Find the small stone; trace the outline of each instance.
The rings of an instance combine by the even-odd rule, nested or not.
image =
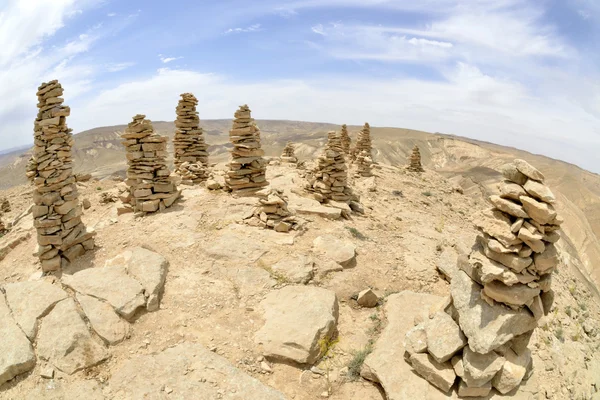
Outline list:
[[[53,379],[55,371],[54,372],[54,368],[48,365],[41,369],[40,374],[41,377],[47,379]]]
[[[511,286],[508,286],[498,281],[492,281],[484,286],[483,293],[496,301],[516,306],[521,306],[530,304],[534,298],[540,294],[540,290],[521,284],[515,284]]]
[[[552,221],[556,216],[557,214],[552,205],[543,202],[539,202],[531,197],[527,196],[521,196],[520,199],[524,209],[531,218],[540,224],[545,225]]]
[[[461,380],[458,387],[458,397],[483,397],[487,396],[490,392],[492,388],[491,382],[488,382],[479,387],[469,387],[464,380]]]
[[[378,296],[369,288],[364,290],[360,292],[358,296],[357,301],[360,306],[370,308],[374,307],[378,304],[379,300]]]
[[[480,354],[473,351],[467,346],[466,346],[463,353],[464,374],[463,379],[469,387],[480,387],[491,381],[496,374],[502,367],[505,361],[505,358],[492,351],[486,354]]]
[[[492,384],[501,394],[505,394],[515,389],[522,381],[526,373],[527,367],[531,360],[531,352],[528,350],[524,351],[521,355],[518,355],[511,350],[509,350],[506,355],[506,360],[502,367],[492,380]]]
[[[411,355],[409,360],[416,373],[418,374],[445,393],[448,393],[454,384],[456,377],[454,370],[449,362],[440,363],[426,353],[416,353]]]
[[[425,330],[425,323],[421,323],[416,326],[407,332],[406,335],[404,345],[406,350],[410,353],[423,353],[427,351],[427,336]]]
[[[467,344],[467,339],[455,321],[449,315],[444,312],[438,312],[433,318],[425,324],[425,330],[427,338],[427,347],[428,351],[438,362],[443,363],[451,359],[453,355]]]
[[[91,203],[89,199],[85,198],[82,203],[83,208],[87,210],[88,209],[91,207]]]

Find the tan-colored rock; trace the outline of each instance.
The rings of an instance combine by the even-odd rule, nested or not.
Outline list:
[[[373,163],[371,158],[368,154],[366,150],[362,150],[361,152],[356,155],[355,163],[357,167],[356,172],[357,176],[368,177],[373,176],[372,171],[372,165]]]
[[[521,196],[520,200],[523,205],[523,207],[529,216],[531,218],[536,221],[540,224],[544,225],[549,223],[555,218],[557,214],[552,205],[546,203],[540,202],[528,196]]]
[[[194,95],[190,93],[183,93],[176,109],[177,117],[175,123],[176,129],[173,141],[174,147],[174,156],[175,172],[181,176],[183,180],[188,180],[195,184],[205,181],[209,177],[208,166],[208,145],[204,142],[203,129],[199,126],[200,122],[196,108],[198,101]]]
[[[357,298],[357,302],[360,306],[370,308],[376,307],[379,301],[379,298],[372,289],[369,288],[364,290],[359,293]]]
[[[518,171],[529,178],[543,183],[544,179],[544,175],[538,170],[530,164],[524,160],[520,159],[514,159],[514,165]]]
[[[531,360],[531,352],[527,349],[520,355],[518,355],[510,349],[506,354],[506,360],[499,372],[494,377],[492,380],[492,386],[502,394],[505,394],[515,389],[521,382],[526,373],[527,367]]]
[[[468,387],[480,387],[490,382],[497,372],[501,369],[506,359],[493,351],[485,354],[476,353],[466,346],[463,352],[463,358],[464,374],[463,379]]]
[[[486,383],[480,387],[470,387],[466,384],[464,380],[461,380],[458,387],[458,396],[462,398],[471,397],[486,397],[490,392],[492,388],[491,381]]]
[[[282,152],[280,159],[283,162],[294,164],[298,162],[298,160],[296,156],[295,155],[295,151],[294,146],[292,142],[288,141]]]
[[[520,184],[514,183],[510,181],[505,181],[497,185],[500,193],[500,197],[504,198],[518,201],[521,196],[527,195],[526,191]]]
[[[484,286],[483,293],[489,297],[499,302],[504,303],[509,305],[520,306],[531,304],[533,299],[540,294],[540,290],[521,284],[515,284],[511,286],[508,286],[498,281],[492,281]]]
[[[415,353],[410,356],[410,362],[416,373],[447,394],[454,384],[456,377],[452,365],[448,362],[440,363],[426,353]]]
[[[499,210],[515,217],[520,218],[528,218],[529,216],[525,211],[522,206],[511,201],[500,197],[501,196],[494,195],[490,196],[490,200],[493,205]]]
[[[248,225],[272,229],[278,232],[287,232],[298,229],[298,220],[288,208],[288,200],[282,190],[270,189],[272,190],[256,192],[257,195],[261,196],[251,215],[245,221]]]
[[[425,330],[427,338],[427,350],[439,363],[443,363],[451,359],[453,355],[467,344],[467,340],[456,322],[449,315],[444,312],[439,312],[435,314],[434,318],[427,322],[425,326]]]
[[[560,260],[558,253],[554,244],[548,244],[544,252],[540,254],[534,254],[534,261],[535,269],[540,273],[547,273],[553,270],[558,264]]]
[[[535,180],[529,179],[523,187],[527,192],[531,196],[541,201],[548,203],[554,203],[556,200],[555,196],[549,188],[543,184]]]
[[[406,350],[410,353],[425,353],[427,350],[427,337],[425,329],[425,323],[422,323],[409,330],[406,334],[404,345]]]
[[[501,172],[506,180],[515,183],[519,185],[524,185],[527,180],[527,176],[520,172],[514,164],[506,164],[501,168]]]
[[[413,148],[411,155],[409,159],[409,164],[407,167],[408,170],[414,172],[424,172],[424,170],[422,166],[421,159],[420,151],[417,145],[416,144]]]
[[[521,243],[521,240],[513,233],[511,231],[512,224],[509,218],[503,213],[497,210],[487,210],[475,216],[474,223],[479,229],[497,240],[505,246],[508,247]]]

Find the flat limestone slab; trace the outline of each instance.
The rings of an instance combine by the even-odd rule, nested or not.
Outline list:
[[[414,325],[414,319],[418,316],[427,321],[430,307],[440,303],[443,299],[442,297],[426,294],[404,291],[388,297],[385,308],[388,323],[376,343],[373,351],[364,362],[361,374],[365,379],[381,383],[388,400],[425,399],[448,399],[447,395],[442,392],[414,372],[412,368],[404,359],[405,348],[403,344],[406,334]]]
[[[124,340],[129,330],[129,325],[117,315],[111,305],[93,297],[80,294],[77,294],[77,299],[88,319],[93,330],[106,342],[112,345],[116,344]]]
[[[0,291],[0,385],[20,374],[27,372],[34,368],[35,364],[35,356],[30,342],[14,320],[6,303],[4,295]]]
[[[111,394],[110,398],[118,398],[134,400],[159,399],[167,398],[178,399],[191,399],[210,400],[214,399],[235,400],[286,400],[285,396],[278,391],[263,384],[232,365],[229,361],[198,344],[184,343],[155,354],[138,356],[124,362],[115,368],[109,383]],[[162,389],[167,387],[173,391],[167,395]]]

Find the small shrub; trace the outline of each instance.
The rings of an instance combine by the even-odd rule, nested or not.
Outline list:
[[[572,296],[573,295],[574,295],[576,291],[576,286],[574,284],[570,284],[568,289]]]
[[[580,331],[577,331],[576,333],[571,336],[571,338],[572,340],[577,342],[578,341],[581,339],[581,335]]]
[[[422,195],[426,197],[428,197],[432,196],[432,193],[429,191],[424,191],[426,192],[422,192]]]
[[[101,187],[97,187],[96,189],[97,191],[101,191],[103,189]]]
[[[365,348],[358,351],[353,352],[353,356],[348,365],[348,376],[351,380],[355,380],[359,378],[361,369],[364,362],[366,358],[372,351],[372,347],[369,343]]]
[[[570,317],[572,317],[572,311],[571,306],[566,306],[565,311],[566,314]]]
[[[582,311],[587,311],[587,305],[585,303],[581,302],[580,301],[579,306]]]
[[[393,190],[392,193],[394,196],[400,197],[404,197],[403,192],[399,190]]]
[[[562,342],[564,342],[564,330],[561,325],[560,327],[557,327],[554,333],[555,337]]]
[[[335,337],[335,338],[331,337],[329,338],[324,338],[320,339],[318,343],[321,351],[322,356],[325,357],[329,356],[329,353],[333,348],[339,341],[339,338]]]
[[[367,236],[366,236],[360,232],[360,231],[353,227],[347,227],[347,229],[353,236],[354,237],[360,240],[366,240],[367,238]]]

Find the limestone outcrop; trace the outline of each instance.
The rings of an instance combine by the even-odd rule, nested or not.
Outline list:
[[[414,172],[424,172],[424,170],[421,163],[421,158],[420,151],[417,145],[416,144],[413,148],[412,153],[409,159],[409,165],[407,166],[407,170]]]
[[[481,232],[471,253],[459,257],[457,262],[459,270],[451,280],[451,298],[438,307],[439,311],[407,333],[406,337],[407,359],[417,373],[445,392],[449,392],[452,386],[440,378],[441,370],[452,369],[459,378],[458,397],[475,396],[487,396],[493,388],[502,394],[516,390],[532,367],[531,353],[527,346],[538,321],[549,312],[550,305],[541,300],[548,295],[552,298],[551,279],[561,260],[554,244],[561,238],[558,232],[563,221],[554,208],[555,197],[545,184],[543,174],[524,160],[515,160],[512,164],[505,166],[502,171],[506,181],[499,185],[500,195],[490,196],[492,208],[475,217],[475,224]],[[424,368],[425,354],[434,367]]]
[[[175,172],[181,176],[184,181],[188,181],[193,184],[196,184],[207,180],[209,175],[208,170],[208,146],[204,140],[202,128],[199,125],[200,121],[196,108],[198,101],[194,95],[190,93],[183,93],[176,109],[177,118],[175,122],[176,129],[173,141],[174,147],[174,158]]]
[[[70,108],[63,105],[63,89],[59,81],[53,80],[40,86],[37,93],[39,110],[34,125],[34,143],[33,156],[36,167],[33,177],[34,189],[33,195],[34,205],[32,209],[37,236],[38,247],[35,255],[39,257],[43,271],[57,271],[65,261],[71,262],[77,257],[94,248],[94,230],[87,230],[81,219],[82,213],[76,181],[73,172],[73,162],[71,149],[73,144],[72,130],[67,127],[66,117],[70,115]]]
[[[139,114],[133,117],[133,121],[129,123],[127,128],[121,136],[124,139],[122,143],[126,149],[126,155],[128,163],[127,178],[125,182],[128,188],[126,195],[120,197],[123,202],[131,211],[149,213],[163,210],[171,206],[180,197],[181,193],[171,179],[166,160],[167,154],[166,147],[167,138],[156,133],[150,120],[145,119],[145,115]]]
[[[235,112],[233,126],[229,133],[233,148],[231,151],[231,159],[225,181],[225,189],[239,195],[253,195],[262,188],[268,185],[266,178],[266,169],[267,161],[263,158],[264,152],[261,147],[260,136],[260,132],[251,115],[251,110],[247,105],[243,105]]]

